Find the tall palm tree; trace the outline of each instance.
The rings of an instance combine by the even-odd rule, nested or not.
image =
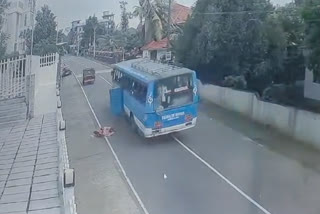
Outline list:
[[[144,18],[145,41],[147,43],[153,40],[157,41],[161,40],[164,34],[164,27],[163,27],[166,23],[165,19],[167,12],[165,8],[167,8],[166,4],[167,0],[139,0],[139,5],[141,6],[136,6],[133,13],[134,16],[139,17],[140,22],[141,26]]]

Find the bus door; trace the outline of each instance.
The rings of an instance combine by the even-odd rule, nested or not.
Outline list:
[[[112,74],[113,84],[111,89],[109,90],[110,100],[110,106],[112,114],[117,115],[121,115],[123,112],[124,111],[123,106],[124,106],[123,101],[124,103],[123,96],[123,89],[119,83],[119,73],[114,71],[113,69]]]
[[[112,114],[117,115],[121,115],[123,112],[123,90],[119,85],[116,86],[109,90],[110,96],[110,106]]]
[[[128,116],[130,116],[130,112],[132,112],[135,117],[141,122],[143,122],[144,114],[145,114],[147,90],[147,86],[140,82],[130,79],[129,78],[127,87],[124,91],[124,102],[125,110]]]

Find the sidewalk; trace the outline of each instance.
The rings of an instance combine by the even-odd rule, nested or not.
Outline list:
[[[63,206],[59,194],[58,186],[59,166],[58,159],[59,153],[57,137],[57,129],[56,112],[34,118],[30,120],[16,125],[12,127],[0,129],[0,214],[8,213],[25,214],[60,214]]]

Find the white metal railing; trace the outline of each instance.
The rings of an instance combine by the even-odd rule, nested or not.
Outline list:
[[[26,90],[27,60],[25,55],[15,57],[6,59],[0,61],[0,100],[8,99],[12,98],[21,97],[25,96]]]
[[[53,54],[43,55],[45,56],[40,56],[40,67],[43,67],[50,66],[56,63],[57,57],[56,53],[51,53]]]

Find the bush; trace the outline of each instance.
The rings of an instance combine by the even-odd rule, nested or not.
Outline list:
[[[240,89],[242,90],[247,88],[247,83],[244,77],[245,76],[227,76],[226,78],[225,76],[223,83],[222,81],[222,85],[225,87],[228,87],[236,89]]]

